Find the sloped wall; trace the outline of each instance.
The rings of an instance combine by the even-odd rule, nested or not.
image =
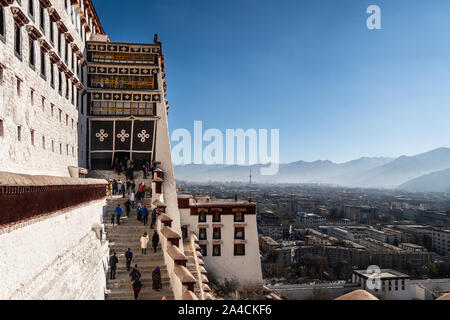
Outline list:
[[[87,203],[9,227],[0,229],[0,281],[0,299],[90,299],[104,300],[104,293],[106,286],[106,276],[109,254],[108,245],[106,241],[98,239],[102,226],[102,216],[103,208],[106,204],[104,199]]]

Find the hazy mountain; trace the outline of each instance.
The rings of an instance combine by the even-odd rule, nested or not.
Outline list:
[[[450,169],[446,169],[441,171],[435,172],[410,180],[403,184],[399,186],[399,189],[410,191],[425,192],[450,192]]]
[[[266,167],[261,165],[247,166],[205,165],[198,165],[174,166],[176,179],[197,182],[214,181],[239,181],[244,182],[249,180],[250,169],[251,170],[253,182],[271,182],[278,183],[282,182],[297,183],[336,183],[340,181],[340,177],[352,173],[365,171],[387,163],[393,159],[389,158],[370,158],[366,157],[341,164],[337,164],[330,161],[320,161],[311,162],[299,161],[287,164],[280,164],[278,175],[272,176],[260,176],[260,167]]]
[[[450,168],[450,148],[440,148],[428,152],[413,156],[402,156],[384,165],[376,167],[358,175],[359,176],[348,183],[351,185],[365,187],[395,188],[409,180],[434,172]]]
[[[278,174],[273,176],[260,176],[261,165],[248,166],[204,165],[175,166],[176,179],[197,182],[217,181],[222,182],[236,181],[245,182],[249,180],[250,169],[253,181],[263,183],[320,183],[337,184],[345,186],[379,188],[395,188],[413,179],[432,173],[436,174],[432,179],[439,179],[439,174],[444,176],[445,172],[439,173],[441,171],[450,168],[450,148],[441,148],[413,156],[402,156],[398,158],[366,157],[340,164],[325,160],[311,162],[299,161],[280,165]],[[441,188],[438,183],[435,188]],[[430,188],[434,188],[430,183]]]

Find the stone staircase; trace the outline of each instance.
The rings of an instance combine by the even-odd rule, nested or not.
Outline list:
[[[125,265],[125,252],[130,247],[134,254],[131,266],[137,265],[142,275],[141,280],[143,286],[138,298],[140,300],[161,300],[164,296],[168,300],[173,300],[174,297],[160,244],[155,254],[152,249],[151,240],[154,230],[150,228],[151,217],[149,217],[149,223],[146,227],[141,222],[137,220],[136,210],[132,209],[128,218],[122,216],[120,227],[116,223],[113,227],[109,220],[118,203],[122,205],[126,200],[119,195],[107,200],[108,206],[105,217],[106,227],[106,237],[110,245],[110,253],[116,252],[119,259],[119,261],[116,271],[116,280],[110,280],[108,274],[106,299],[111,300],[132,300],[134,297],[129,275]],[[156,291],[152,289],[152,272],[157,266],[161,269],[162,290]],[[147,254],[142,254],[140,246],[140,238],[145,231],[149,235],[150,241],[147,248]],[[149,207],[152,199],[147,197],[140,203],[145,204]],[[136,179],[136,185],[142,182]],[[150,180],[145,180],[147,187]]]

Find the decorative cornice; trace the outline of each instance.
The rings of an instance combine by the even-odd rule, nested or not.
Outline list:
[[[58,54],[53,51],[50,51],[49,54],[50,59],[51,63],[56,64],[57,64],[61,61],[58,55]]]
[[[61,20],[61,18],[59,14],[57,13],[56,9],[52,8],[50,8],[49,7],[48,12],[50,18],[53,22],[57,22]]]
[[[11,10],[13,14],[13,17],[16,23],[21,27],[29,23],[30,21],[22,11],[21,8],[17,7],[11,7]]]
[[[67,43],[72,43],[74,40],[73,36],[68,32],[66,32],[64,36],[65,36],[65,39]]]
[[[52,4],[51,3],[49,0],[39,0],[42,7],[42,8],[46,9],[51,7]]]
[[[41,32],[35,27],[32,25],[27,25],[26,28],[26,30],[29,36],[33,41],[38,39],[42,37],[43,36]]]
[[[14,3],[14,0],[0,0],[0,6],[5,7],[6,7]]]
[[[57,22],[57,26],[58,30],[62,33],[64,33],[68,32],[68,30],[64,23],[60,20],[58,21]]]
[[[40,39],[40,45],[43,52],[45,53],[49,52],[52,48],[50,44],[44,39]]]

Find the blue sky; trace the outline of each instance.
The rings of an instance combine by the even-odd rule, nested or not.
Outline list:
[[[195,0],[129,0],[126,5],[120,5],[118,0],[93,0],[105,30],[113,41],[152,42],[154,33],[158,33],[166,60],[170,130],[185,128],[193,132],[193,121],[202,119],[204,129],[267,128],[280,129],[280,159],[283,163],[299,160],[314,161],[320,159],[342,162],[365,156],[389,156],[412,155],[450,144],[450,0],[397,0],[393,1],[371,0],[231,0],[227,1]],[[382,30],[371,31],[366,28],[366,9],[371,3],[381,7]]]

